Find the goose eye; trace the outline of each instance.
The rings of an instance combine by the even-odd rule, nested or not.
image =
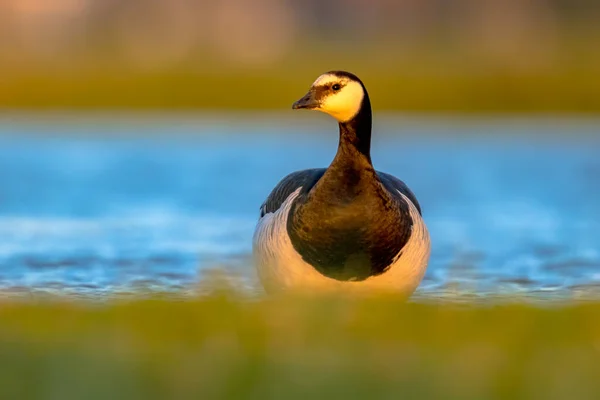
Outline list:
[[[333,90],[336,91],[340,90],[341,88],[340,84],[334,84],[332,87]]]

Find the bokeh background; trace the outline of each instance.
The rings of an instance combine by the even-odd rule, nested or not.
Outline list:
[[[538,399],[597,399],[600,392],[600,156],[600,0],[0,0],[0,399],[267,399],[271,398]],[[351,70],[365,81],[375,110],[372,158],[376,168],[400,177],[417,194],[432,240],[432,255],[424,281],[407,305],[394,299],[267,297],[258,283],[251,262],[251,239],[262,201],[283,176],[298,169],[327,166],[335,154],[338,139],[336,123],[324,114],[290,110],[320,73],[334,69]]]
[[[0,7],[0,101],[2,107],[98,108],[281,109],[318,74],[328,69],[349,69],[367,81],[378,108],[387,110],[502,111],[552,111],[597,112],[600,108],[600,5],[594,0],[394,0],[338,0],[316,1],[265,0],[129,0],[1,0]]]

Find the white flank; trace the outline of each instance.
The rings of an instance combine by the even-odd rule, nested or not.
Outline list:
[[[260,280],[267,292],[272,293],[291,289],[298,290],[340,289],[345,290],[375,292],[385,291],[408,296],[413,293],[421,281],[425,273],[430,253],[430,237],[424,221],[416,208],[410,200],[401,193],[410,208],[410,213],[413,220],[412,235],[387,271],[382,274],[368,278],[362,281],[340,281],[324,276],[303,260],[294,248],[287,233],[287,220],[292,202],[298,195],[301,189],[299,188],[291,194],[276,212],[267,214],[258,221],[253,240],[253,249],[254,259]]]

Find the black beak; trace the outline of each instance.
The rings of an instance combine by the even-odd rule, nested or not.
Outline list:
[[[297,101],[292,105],[292,109],[313,109],[318,107],[320,103],[316,100],[315,95],[313,90],[310,90],[306,95]]]

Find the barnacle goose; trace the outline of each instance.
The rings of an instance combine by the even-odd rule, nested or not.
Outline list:
[[[328,168],[310,169],[294,172],[283,178],[270,194],[260,208],[260,216],[253,238],[253,255],[259,278],[266,291],[272,293],[288,289],[315,290],[322,288],[384,290],[408,296],[417,288],[425,272],[430,254],[430,238],[416,197],[404,183],[393,176],[373,169],[370,153],[372,117],[370,100],[364,85],[358,77],[345,71],[332,71],[319,76],[306,95],[292,105],[292,109],[319,110],[332,116],[339,122],[339,144],[336,156]]]

